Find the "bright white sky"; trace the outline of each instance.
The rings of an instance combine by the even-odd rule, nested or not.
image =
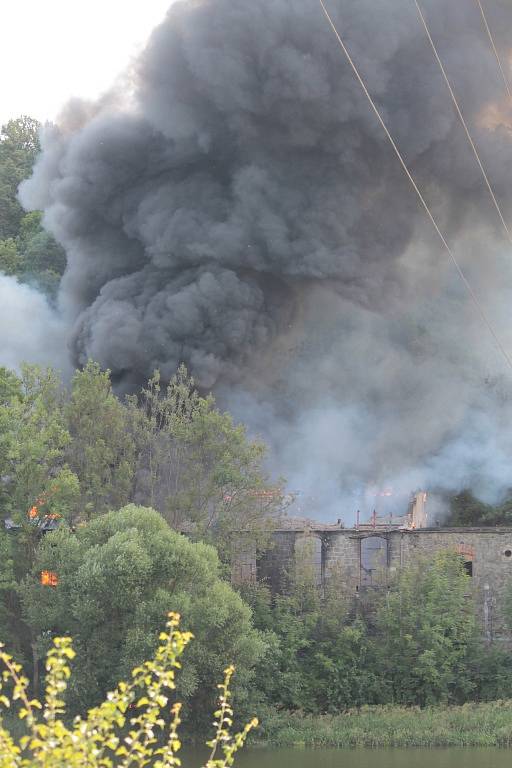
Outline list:
[[[151,31],[164,16],[172,0],[19,0],[15,2],[0,0],[0,125],[25,113],[42,121],[54,119],[69,97],[95,98],[107,89],[145,43]]]

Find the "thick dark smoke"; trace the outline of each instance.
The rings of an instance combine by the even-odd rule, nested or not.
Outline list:
[[[65,248],[69,259],[60,297],[61,310],[72,325],[70,348],[75,365],[92,357],[111,369],[120,389],[130,390],[157,367],[168,377],[183,359],[204,388],[214,388],[223,402],[273,444],[276,470],[319,499],[318,514],[349,515],[358,491],[371,483],[409,489],[424,484],[445,488],[467,485],[493,499],[512,484],[509,459],[512,448],[510,378],[450,266],[315,0],[190,0],[173,4],[133,69],[131,93],[109,94],[97,104],[70,103],[59,124],[43,135],[44,152],[20,195],[27,208],[44,208],[46,225]],[[420,184],[506,344],[512,346],[508,316],[512,291],[512,248],[505,244],[479,170],[470,151],[412,3],[408,0],[335,0],[328,7]],[[512,135],[497,107],[506,103],[503,85],[476,6],[466,0],[424,0],[425,12],[506,216],[511,210]],[[486,3],[504,60],[512,27],[511,9],[498,1]]]

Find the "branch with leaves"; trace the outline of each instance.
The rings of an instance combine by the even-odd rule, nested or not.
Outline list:
[[[56,638],[48,654],[46,666],[46,686],[44,702],[29,698],[29,681],[18,664],[2,648],[0,658],[5,667],[0,683],[0,767],[5,768],[145,768],[169,768],[181,765],[177,754],[182,746],[178,734],[181,705],[176,702],[169,705],[169,694],[175,687],[175,673],[181,666],[180,659],[193,634],[179,630],[180,615],[171,612],[164,631],[159,636],[160,643],[153,659],[134,669],[130,682],[121,682],[102,704],[90,710],[85,718],[76,717],[71,725],[66,725],[64,696],[71,673],[69,663],[75,656],[70,638]],[[231,734],[233,712],[230,702],[230,681],[235,668],[227,667],[224,681],[220,685],[219,709],[215,713],[215,737],[207,744],[213,749],[204,768],[227,768],[233,764],[234,755],[244,744],[248,734],[258,723],[254,718],[239,733]],[[26,722],[27,733],[17,741],[11,734],[4,721],[5,710],[16,709],[18,718]],[[163,747],[161,735],[167,727],[167,735]],[[130,717],[128,713],[133,709],[137,712]],[[216,757],[220,748],[223,757]]]

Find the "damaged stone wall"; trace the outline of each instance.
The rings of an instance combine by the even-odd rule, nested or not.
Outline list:
[[[374,587],[385,587],[397,570],[423,556],[431,557],[437,552],[445,550],[456,551],[464,560],[467,572],[471,575],[477,613],[486,642],[510,640],[503,616],[504,597],[507,586],[512,583],[512,528],[468,528],[404,530],[395,529],[379,530],[336,529],[321,526],[311,529],[275,531],[273,535],[273,545],[269,551],[257,559],[254,550],[242,546],[233,563],[233,582],[257,580],[267,584],[275,592],[285,592],[298,568],[309,570],[321,588],[330,580],[339,581],[345,592],[355,594],[362,589]]]

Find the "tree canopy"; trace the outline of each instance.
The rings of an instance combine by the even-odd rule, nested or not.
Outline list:
[[[446,702],[462,700],[473,687],[473,681],[466,673],[470,648],[476,636],[476,624],[474,606],[471,598],[471,579],[465,572],[462,558],[453,552],[438,552],[431,560],[421,559],[398,573],[396,580],[386,598],[379,607],[376,624],[380,640],[380,663],[394,703],[427,705],[441,701]]]
[[[137,468],[136,499],[158,509],[173,527],[181,528],[184,524],[193,536],[210,539],[225,553],[230,547],[230,534],[237,530],[251,531],[257,542],[267,543],[273,515],[281,503],[281,495],[270,488],[262,466],[266,447],[259,441],[249,440],[244,425],[235,423],[229,414],[218,410],[212,395],[201,397],[196,390],[193,381],[182,364],[165,389],[161,391],[159,374],[155,374],[139,396],[129,399],[134,435],[138,453]]]
[[[196,643],[189,674],[182,677],[188,698],[195,696],[198,681],[215,669],[216,649],[227,643],[227,650],[239,653],[245,670],[251,670],[250,657],[259,655],[257,638],[251,635],[250,612],[219,576],[219,559],[214,549],[192,543],[170,528],[187,531],[189,538],[217,543],[226,563],[230,556],[230,531],[241,526],[260,542],[272,504],[265,501],[263,515],[254,490],[267,488],[262,464],[264,448],[248,439],[245,430],[216,408],[213,398],[201,396],[183,367],[159,399],[149,402],[147,394],[125,400],[113,394],[109,374],[90,361],[66,387],[54,370],[25,365],[19,375],[0,368],[0,486],[5,526],[0,527],[0,636],[31,669],[37,682],[41,656],[53,631],[75,627],[81,668],[76,706],[104,693],[113,673],[122,675],[140,654],[151,653],[155,630],[165,609],[176,608],[188,617],[199,638],[219,634],[215,644]],[[58,574],[58,603],[53,605],[53,590],[40,582],[42,572]],[[159,507],[157,511],[126,505],[133,501]],[[84,655],[81,647],[95,650],[97,657]],[[242,689],[245,681],[243,671],[237,678]],[[238,495],[236,506],[224,499]],[[48,535],[48,527],[60,529]]]
[[[40,655],[45,652],[50,637],[69,633],[74,639],[76,653],[74,681],[71,691],[74,707],[81,711],[95,703],[136,665],[153,653],[162,618],[171,609],[179,612],[196,639],[180,684],[181,693],[196,713],[210,710],[211,700],[205,702],[204,687],[213,689],[215,682],[222,674],[224,660],[228,658],[239,665],[238,686],[243,688],[250,681],[252,668],[264,649],[263,641],[251,627],[251,611],[229,585],[220,578],[219,562],[215,549],[205,544],[191,542],[171,529],[158,513],[147,508],[130,505],[119,511],[105,514],[73,533],[66,527],[45,537],[39,546],[32,571],[23,582],[21,592],[25,618],[37,638]],[[43,569],[58,573],[58,589],[50,589],[40,584],[39,576]]]
[[[39,133],[41,126],[35,119],[25,116],[11,120],[1,128],[0,137],[0,271],[11,276],[16,276],[23,281],[35,282],[39,288],[50,296],[54,296],[66,264],[65,253],[43,226],[41,212],[36,211],[26,214],[20,204],[17,196],[19,184],[31,175],[34,163],[40,150]]]
[[[470,490],[465,489],[450,498],[450,510],[448,515],[443,521],[444,526],[464,527],[471,526],[479,526],[512,525],[512,500],[509,498],[501,503],[495,505],[487,504],[476,498]]]

